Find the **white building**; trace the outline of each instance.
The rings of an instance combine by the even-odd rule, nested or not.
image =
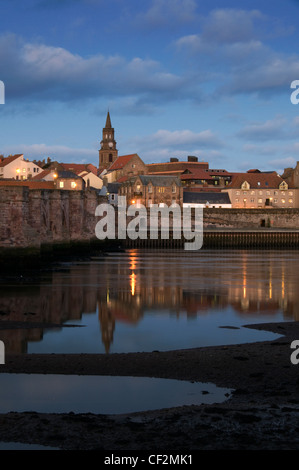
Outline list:
[[[6,179],[25,180],[30,179],[43,170],[36,164],[25,159],[23,154],[19,154],[11,156],[5,158],[0,156],[0,179]]]

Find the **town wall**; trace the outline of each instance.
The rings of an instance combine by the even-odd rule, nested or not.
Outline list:
[[[25,248],[35,250],[40,250],[44,247],[64,245],[84,242],[88,243],[96,239],[95,232],[96,219],[95,212],[97,205],[103,202],[107,202],[105,198],[98,196],[96,192],[91,190],[81,191],[67,191],[36,189],[30,189],[25,186],[5,186],[0,188],[0,249]]]
[[[203,212],[204,214],[204,225],[206,228],[241,229],[258,229],[262,227],[277,229],[299,229],[299,209],[277,209],[273,208],[265,209],[220,209],[205,208]]]
[[[107,202],[106,198],[100,196],[93,190],[77,191],[64,191],[45,189],[30,189],[25,186],[0,186],[0,253],[15,251],[19,249],[32,250],[33,253],[50,250],[60,247],[64,250],[67,246],[78,246],[82,244],[97,244],[102,242],[96,238],[95,228],[99,219],[95,216],[96,208],[101,202]],[[299,231],[299,209],[218,209],[204,208],[204,231],[220,232],[253,231]]]

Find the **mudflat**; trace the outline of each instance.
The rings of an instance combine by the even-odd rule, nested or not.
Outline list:
[[[78,414],[74,413],[52,414],[31,412],[21,413],[14,412],[0,415],[0,441],[39,444],[67,450],[147,450],[180,451],[211,450],[292,450],[299,449],[299,365],[291,363],[291,343],[299,338],[299,322],[294,322],[251,325],[246,327],[279,333],[279,338],[273,341],[170,351],[165,352],[106,354],[30,354],[8,355],[0,369],[0,373],[20,373],[140,376],[177,379],[213,383],[220,387],[233,388],[233,393],[225,402],[217,404],[179,407],[119,415]],[[10,326],[3,323],[3,328]]]

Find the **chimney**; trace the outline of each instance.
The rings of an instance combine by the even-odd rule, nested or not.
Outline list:
[[[194,156],[188,156],[188,162],[198,162],[198,157]]]
[[[170,157],[170,162],[178,162],[179,161],[178,158],[172,157],[171,159]]]

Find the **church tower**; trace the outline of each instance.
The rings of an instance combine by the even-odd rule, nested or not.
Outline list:
[[[99,151],[99,168],[107,168],[117,159],[118,155],[118,151],[116,148],[116,142],[114,138],[114,128],[112,128],[110,115],[108,110],[105,127],[103,128],[103,132],[101,144],[101,148]]]

